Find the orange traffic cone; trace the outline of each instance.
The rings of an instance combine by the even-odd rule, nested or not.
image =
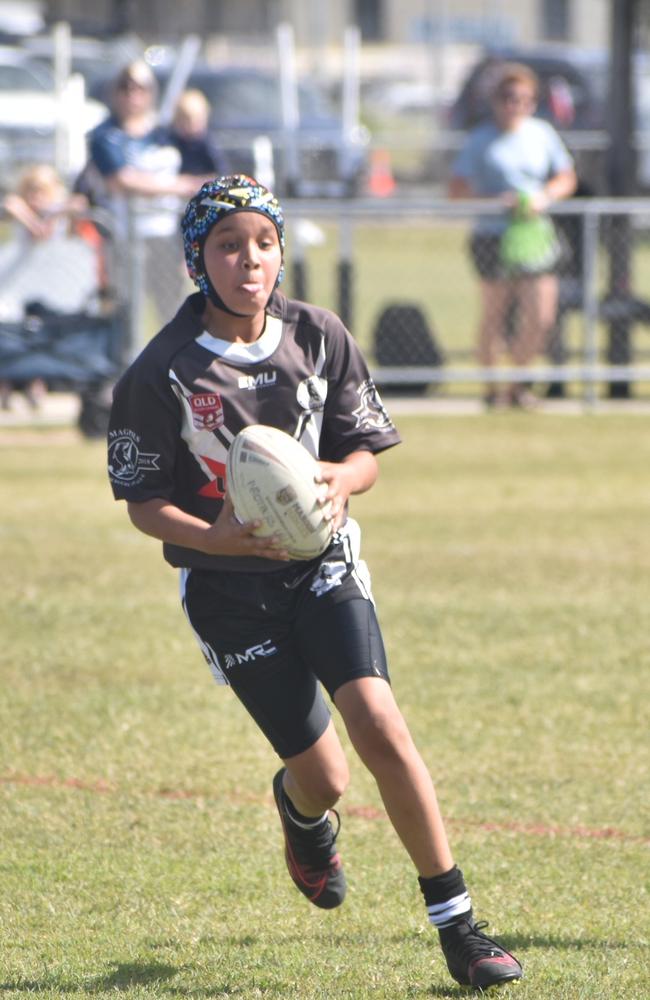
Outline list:
[[[380,197],[386,197],[393,193],[396,187],[396,183],[391,170],[390,155],[388,151],[384,149],[374,149],[371,154],[370,167],[368,181],[368,193],[373,196]]]

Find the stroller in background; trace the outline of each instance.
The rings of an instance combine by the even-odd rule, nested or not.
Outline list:
[[[106,220],[93,214],[79,221],[72,231],[39,241],[7,240],[0,248],[0,379],[19,387],[38,379],[46,383],[49,390],[71,391],[78,394],[80,401],[78,426],[86,437],[102,437],[106,432],[113,383],[126,366],[127,336],[127,308],[119,300],[111,277],[115,274],[114,246]]]

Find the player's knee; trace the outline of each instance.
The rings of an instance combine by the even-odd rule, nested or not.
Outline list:
[[[349,771],[346,763],[324,776],[324,782],[321,791],[322,797],[333,807],[343,795],[347,788],[349,783]]]
[[[309,788],[305,792],[313,803],[318,803],[319,808],[326,809],[334,807],[344,793],[349,783],[349,773],[346,766],[323,772],[311,781]]]
[[[411,744],[410,736],[405,722],[400,712],[393,707],[369,707],[365,712],[358,714],[351,737],[361,758],[371,767],[377,766],[404,758]]]

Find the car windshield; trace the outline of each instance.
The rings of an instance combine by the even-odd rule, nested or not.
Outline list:
[[[213,120],[218,127],[226,128],[249,127],[253,126],[280,127],[282,122],[280,81],[276,78],[262,75],[215,75],[201,72],[191,75],[189,85],[201,89],[206,95],[212,107]],[[329,102],[325,93],[310,86],[300,85],[298,93],[300,119],[303,124],[326,124],[336,118],[336,112]]]
[[[0,91],[5,92],[36,91],[46,92],[52,89],[52,84],[44,74],[37,73],[30,67],[18,65],[0,65]]]

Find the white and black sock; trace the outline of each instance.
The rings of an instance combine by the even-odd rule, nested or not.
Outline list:
[[[441,875],[428,878],[419,877],[418,880],[426,905],[430,922],[440,930],[447,928],[458,922],[462,918],[471,916],[471,900],[466,887],[462,872],[455,865],[451,870]]]
[[[325,812],[321,817],[309,817],[305,816],[298,811],[283,788],[283,800],[286,814],[293,824],[302,829],[308,830],[320,826],[328,817],[329,813]]]

